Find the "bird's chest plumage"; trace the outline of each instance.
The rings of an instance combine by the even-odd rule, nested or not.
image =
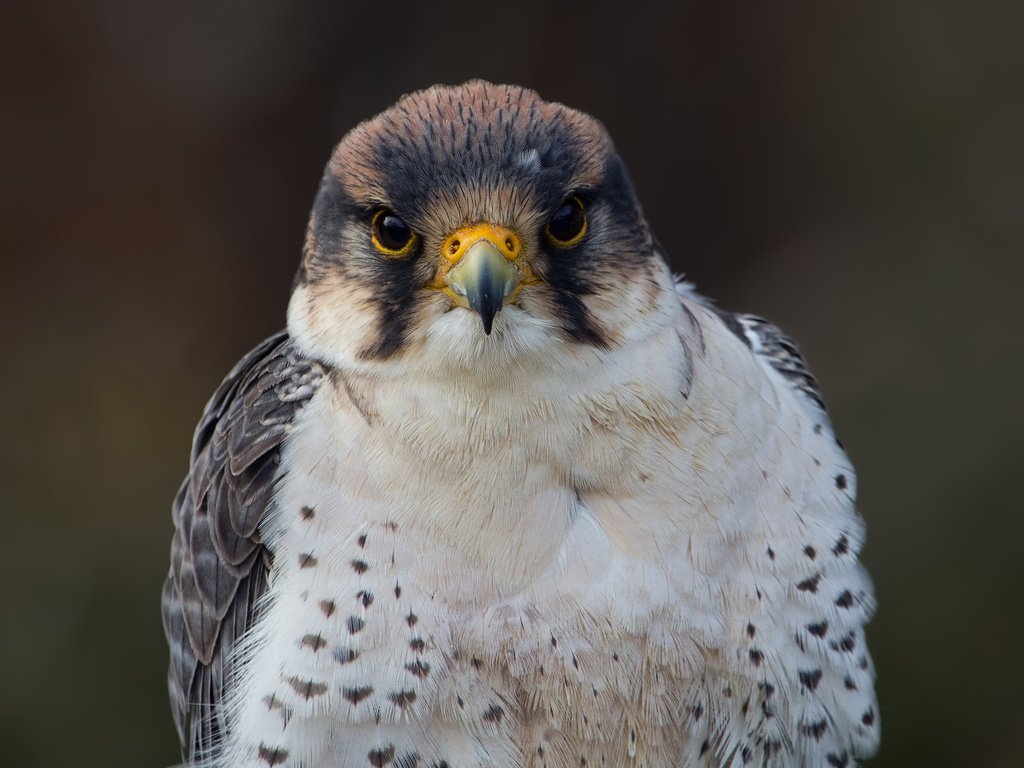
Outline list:
[[[303,755],[308,764],[373,765],[373,754],[418,755],[419,765],[578,765],[581,757],[614,766],[629,758],[679,749],[680,736],[671,736],[699,649],[668,648],[680,584],[672,584],[673,557],[657,563],[619,553],[574,485],[572,464],[586,459],[585,435],[552,419],[545,433],[528,438],[513,425],[464,468],[457,457],[409,453],[374,437],[374,415],[349,407],[338,410],[325,394],[307,407],[284,454],[275,516],[266,534],[276,556],[267,605],[254,639],[237,731],[250,730],[249,749],[285,761]],[[640,515],[640,507],[619,512]]]
[[[731,461],[729,439],[706,446],[699,429],[680,444],[678,423],[659,428],[665,405],[629,406],[630,418],[614,421],[623,404],[568,398],[566,408],[498,418],[457,401],[423,419],[430,397],[405,392],[396,411],[360,398],[351,386],[323,388],[303,411],[284,450],[274,514],[263,532],[275,558],[265,609],[239,654],[232,734],[223,765],[474,766],[696,765],[759,749],[768,764],[783,750],[799,718],[819,717],[816,700],[802,710],[793,699],[808,675],[792,646],[804,628],[771,617],[795,612],[784,604],[797,589],[802,621],[821,616],[801,586],[826,566],[790,537],[799,518],[781,518],[775,532],[759,526],[760,509],[786,507],[789,497],[807,490],[773,481],[753,463],[759,482],[742,480],[742,463],[725,473],[708,472],[709,461]],[[754,422],[761,466],[772,466],[774,432]],[[814,535],[838,537],[827,525]]]

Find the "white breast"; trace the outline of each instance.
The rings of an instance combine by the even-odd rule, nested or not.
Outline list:
[[[568,380],[547,381],[536,370],[474,391],[447,382],[335,380],[309,402],[285,448],[275,516],[263,532],[276,557],[265,612],[241,653],[232,739],[222,765],[272,764],[441,766],[605,765],[671,766],[731,758],[756,736],[788,742],[821,707],[832,720],[861,717],[837,699],[801,693],[800,672],[811,670],[793,639],[824,610],[833,625],[848,624],[857,632],[870,609],[870,590],[854,559],[862,533],[852,508],[852,484],[839,504],[832,479],[837,464],[853,479],[823,417],[817,421],[740,344],[695,306],[704,331],[684,323]],[[858,615],[841,616],[825,586],[857,589]],[[828,660],[815,662],[823,677],[849,674]],[[796,585],[816,576],[820,592],[809,594]],[[849,547],[840,556],[829,553],[844,535]]]

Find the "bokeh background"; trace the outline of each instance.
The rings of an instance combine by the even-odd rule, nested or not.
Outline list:
[[[0,763],[9,766],[168,766],[178,758],[165,692],[165,650],[158,609],[170,535],[169,503],[185,469],[191,433],[203,403],[235,359],[281,325],[310,202],[331,147],[347,129],[415,88],[474,77],[517,82],[601,117],[612,132],[672,263],[727,308],[762,313],[796,336],[821,381],[834,421],[860,473],[860,506],[870,526],[865,561],[876,579],[880,608],[868,634],[878,668],[884,746],[873,766],[1024,766],[1024,547],[1021,287],[1024,283],[1024,8],[1021,4],[920,2],[703,4],[529,2],[392,5],[372,2],[141,3],[71,0],[57,5],[4,2],[0,10],[0,324],[0,512]]]

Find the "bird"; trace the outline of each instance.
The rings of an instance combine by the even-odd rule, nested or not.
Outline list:
[[[762,317],[727,312],[672,272],[608,132],[598,120],[524,88],[476,81],[415,91],[347,133],[331,154],[316,192],[283,329],[245,355],[216,390],[196,427],[187,475],[172,504],[171,566],[162,592],[162,617],[170,651],[169,692],[185,765],[212,768],[318,767],[423,768],[523,767],[852,766],[878,749],[880,720],[865,629],[875,610],[873,585],[859,558],[866,526],[855,504],[856,474],[832,427],[818,385],[793,340]]]

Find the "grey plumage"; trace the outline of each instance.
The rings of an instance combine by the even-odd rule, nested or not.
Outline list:
[[[256,601],[264,593],[272,555],[261,543],[257,528],[272,498],[280,448],[294,416],[315,391],[323,370],[318,364],[300,356],[285,331],[264,340],[233,368],[207,405],[195,432],[188,474],[173,503],[172,515],[176,531],[172,542],[171,567],[163,592],[162,609],[164,626],[171,650],[169,685],[172,707],[185,758],[192,761],[209,757],[224,733],[223,699],[225,679],[224,662],[236,642],[255,619]]]

